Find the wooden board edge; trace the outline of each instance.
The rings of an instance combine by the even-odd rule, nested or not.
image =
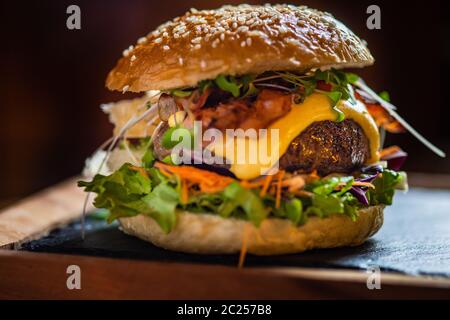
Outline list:
[[[82,208],[86,193],[77,187],[76,182],[79,178],[73,177],[22,200],[0,211],[0,249],[15,249],[19,248],[21,244],[27,241],[39,238],[46,235],[56,228],[64,226],[78,218],[82,215]],[[89,211],[93,205],[89,205]]]
[[[401,275],[382,276],[381,290],[368,290],[363,272],[353,271],[345,271],[345,277],[341,270],[329,270],[294,268],[247,268],[241,269],[227,266],[181,263],[171,263],[55,254],[22,252],[0,250],[0,298],[5,299],[344,299],[348,298],[375,299],[450,299],[450,292],[447,281],[444,286],[436,279],[431,281],[413,282]],[[66,285],[68,277],[67,267],[71,265],[79,266],[81,274],[81,290],[69,290]],[[404,279],[396,282],[392,279]]]

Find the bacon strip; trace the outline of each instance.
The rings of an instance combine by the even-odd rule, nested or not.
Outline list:
[[[387,131],[393,133],[402,133],[406,131],[404,127],[388,113],[388,111],[379,104],[366,98],[356,91],[355,94],[356,99],[357,99],[364,103],[367,109],[370,114],[374,119],[378,127],[382,127]]]
[[[275,90],[263,89],[259,94],[256,101],[252,104],[250,100],[238,99],[234,99],[225,103],[221,103],[214,107],[204,108],[200,108],[194,111],[196,119],[202,121],[205,128],[212,127],[223,131],[227,129],[234,129],[241,128],[245,130],[251,128],[256,130],[268,127],[273,121],[286,115],[291,110],[292,95],[283,93]]]

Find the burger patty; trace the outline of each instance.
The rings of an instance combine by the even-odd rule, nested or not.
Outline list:
[[[369,142],[362,129],[357,123],[352,120],[345,120],[341,122],[327,121],[314,122],[292,141],[288,149],[280,159],[279,165],[281,169],[288,171],[310,172],[316,170],[322,176],[332,173],[349,173],[363,165],[370,155]],[[170,150],[165,149],[161,144],[161,140],[164,133],[168,128],[167,124],[164,124],[156,136],[154,142],[154,150],[157,158],[161,160],[170,154]],[[223,169],[227,165],[216,165]]]
[[[351,120],[345,120],[341,122],[327,121],[314,122],[293,140],[285,154],[280,159],[280,168],[290,171],[310,172],[316,170],[321,176],[333,173],[348,173],[362,166],[366,160],[370,155],[369,142],[362,129],[357,123]]]

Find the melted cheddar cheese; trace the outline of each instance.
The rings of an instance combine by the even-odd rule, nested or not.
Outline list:
[[[246,136],[229,136],[222,141],[216,141],[212,146],[211,150],[214,151],[215,155],[229,159],[231,163],[230,171],[234,173],[238,179],[253,179],[265,173],[277,164],[278,160],[287,150],[292,141],[304,130],[314,122],[329,120],[335,121],[337,113],[333,111],[330,99],[326,96],[322,94],[314,93],[305,99],[304,103],[293,105],[289,113],[271,124],[267,130],[268,134],[254,138]],[[365,106],[360,102],[353,103],[349,101],[341,100],[338,104],[338,108],[344,113],[347,119],[351,119],[360,125],[369,141],[370,146],[370,157],[366,163],[372,163],[378,161],[379,137],[379,131],[373,119],[368,112]],[[258,152],[260,146],[265,147],[264,153],[266,157],[255,156],[255,152]],[[278,129],[278,137],[270,135],[271,129]]]

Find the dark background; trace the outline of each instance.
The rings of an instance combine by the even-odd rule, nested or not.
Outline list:
[[[106,117],[99,109],[99,104],[128,97],[119,93],[110,93],[104,86],[106,75],[114,66],[124,49],[163,22],[183,13],[190,8],[215,8],[224,3],[236,4],[241,1],[150,1],[146,0],[118,1],[95,0],[87,1],[42,1],[2,1],[0,5],[0,40],[2,44],[0,54],[0,206],[80,172],[85,159],[97,146],[111,135],[111,128]],[[290,1],[331,12],[367,42],[376,60],[375,65],[358,72],[375,90],[389,90],[393,102],[412,125],[449,154],[450,150],[449,74],[450,58],[450,13],[444,1],[336,1],[313,0],[309,1]],[[410,135],[388,136],[387,144],[398,144],[411,154],[404,169],[411,171],[450,173],[450,160],[438,158]],[[367,30],[366,25],[366,8],[371,4],[380,5],[382,14],[382,30]],[[81,7],[81,30],[67,30],[66,25],[66,7],[74,3]],[[268,1],[245,1],[250,4]]]

